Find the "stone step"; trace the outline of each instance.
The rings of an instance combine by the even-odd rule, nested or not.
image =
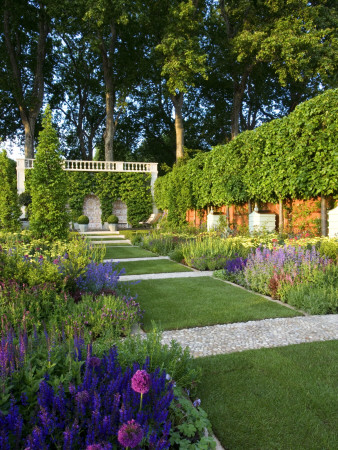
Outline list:
[[[101,240],[97,241],[95,240],[91,240],[91,243],[94,244],[111,244],[126,243],[131,244],[131,241],[127,239],[118,239],[114,240],[107,240],[103,241]]]
[[[159,256],[157,257],[149,257],[131,258],[112,259],[105,259],[105,261],[110,262],[131,262],[142,261],[161,260],[169,260],[171,259],[167,256]]]
[[[201,272],[184,272],[162,273],[153,274],[131,275],[123,275],[120,277],[120,281],[131,281],[159,279],[166,279],[187,278],[191,278],[206,277],[204,276],[210,277],[213,275],[213,271],[205,271]]]

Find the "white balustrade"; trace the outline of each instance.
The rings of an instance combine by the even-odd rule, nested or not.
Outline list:
[[[95,161],[73,160],[63,160],[63,166],[64,170],[69,171],[96,172],[119,172],[142,173],[151,173],[151,190],[153,196],[154,194],[154,186],[158,173],[158,163],[138,162],[108,161]],[[21,158],[17,160],[17,182],[18,192],[20,193],[24,191],[25,169],[30,169],[34,168],[35,159],[29,159]],[[153,209],[155,213],[157,212],[156,205],[153,203]]]

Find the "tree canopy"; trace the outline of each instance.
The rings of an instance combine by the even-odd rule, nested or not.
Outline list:
[[[2,60],[0,83],[0,103],[2,110],[0,121],[0,136],[3,140],[18,134],[22,136],[26,157],[34,157],[34,147],[41,124],[41,111],[44,104],[50,103],[57,123],[63,155],[68,158],[92,159],[96,149],[103,159],[125,159],[157,161],[172,165],[175,159],[182,158],[188,149],[210,150],[212,146],[222,145],[241,133],[292,112],[297,105],[325,90],[337,87],[337,6],[334,0],[309,1],[300,0],[164,0],[157,2],[150,0],[76,0],[5,0],[1,2],[0,49]]]

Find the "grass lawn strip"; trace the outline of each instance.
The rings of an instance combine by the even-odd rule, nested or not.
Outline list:
[[[135,261],[127,262],[123,262],[119,263],[117,267],[118,269],[125,268],[125,275],[153,274],[158,273],[186,272],[192,272],[192,270],[182,265],[169,260],[159,259],[160,260],[141,261],[139,262]]]
[[[225,448],[236,449],[337,449],[338,437],[338,387],[337,383],[338,369],[338,341],[328,341],[293,345],[279,348],[255,350],[196,359],[195,363],[203,369],[202,382],[198,389],[198,396],[212,423],[214,432]]]
[[[260,296],[251,293],[209,277],[201,277],[197,278],[149,280],[143,281],[130,288],[132,294],[138,294],[138,300],[145,311],[143,319],[143,327],[145,331],[149,331],[153,328],[151,321],[155,321],[164,330],[171,330],[212,325],[280,317],[293,317],[300,314],[281,305],[267,300]]]
[[[148,257],[146,256],[153,257],[158,255],[138,247],[130,246],[120,247],[108,246],[107,245],[106,250],[105,258],[108,259],[130,258],[143,257]]]

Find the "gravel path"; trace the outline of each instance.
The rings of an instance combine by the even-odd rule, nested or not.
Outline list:
[[[314,316],[287,318],[268,319],[256,321],[251,321],[243,323],[237,323],[163,332],[162,343],[167,345],[173,339],[180,343],[183,347],[189,347],[192,355],[196,357],[237,352],[252,349],[275,347],[284,346],[301,343],[331,340],[338,340],[338,315],[325,315],[323,316]]]

